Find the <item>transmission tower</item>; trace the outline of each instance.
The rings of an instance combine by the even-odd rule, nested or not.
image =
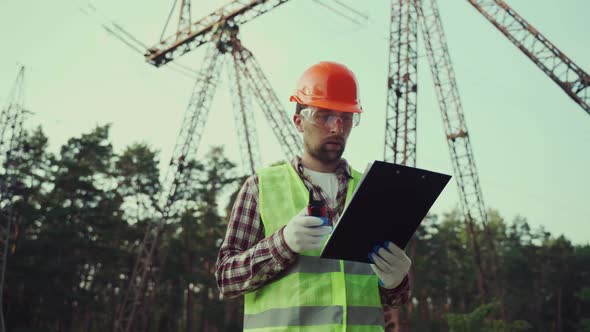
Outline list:
[[[407,0],[391,0],[390,14],[389,51],[386,110],[384,155],[384,160],[404,165],[416,166],[417,88],[417,50],[418,44],[417,37],[417,17],[414,6]],[[400,322],[399,310],[389,309],[385,311],[385,324],[387,331],[402,324],[407,325],[408,321]],[[413,258],[415,249],[415,241],[413,237],[408,245],[409,256]],[[413,271],[410,271],[408,277],[411,285],[413,282]],[[408,310],[413,311],[413,306],[410,302]]]
[[[477,272],[477,283],[480,296],[483,300],[486,293],[485,276],[480,247],[475,234],[475,223],[479,221],[486,232],[488,228],[487,216],[467,127],[451,61],[440,17],[436,0],[426,0],[416,3],[424,42],[445,130],[446,138],[453,164],[454,172],[459,189],[461,205],[473,254],[474,265]]]
[[[417,39],[417,26],[420,26],[433,79],[455,176],[458,186],[464,222],[468,233],[477,280],[478,290],[481,301],[489,295],[489,288],[496,282],[497,259],[493,241],[488,224],[487,215],[461,102],[436,0],[391,0],[391,11],[389,53],[389,67],[384,159],[397,163],[415,166],[416,162],[417,60],[418,56]],[[590,76],[575,64],[502,0],[467,0],[568,94],[577,103],[589,113],[589,96]],[[476,223],[481,223],[490,257],[483,257],[475,232]],[[388,324],[399,326],[399,314],[390,311],[386,313]]]
[[[187,162],[195,157],[214,95],[218,78],[225,62],[231,63],[227,66],[232,91],[235,116],[242,158],[252,174],[258,165],[259,155],[250,97],[257,101],[287,157],[291,158],[303,151],[299,136],[253,54],[242,45],[238,36],[239,26],[268,11],[286,2],[288,0],[260,1],[246,1],[242,0],[233,2],[220,8],[208,16],[190,25],[190,1],[182,1],[178,29],[173,35],[165,39],[161,38],[159,45],[147,50],[146,59],[149,63],[159,67],[204,44],[208,46],[201,70],[195,85],[173,152],[163,185],[165,189],[160,201],[162,208],[162,221],[148,225],[127,288],[117,309],[114,323],[116,331],[131,331],[136,316],[140,310],[145,314],[149,308],[148,298],[152,295],[156,282],[154,278],[158,268],[156,260],[157,253],[166,225],[172,221],[174,213],[174,203],[190,184],[186,171]]]
[[[25,116],[24,103],[24,66],[21,66],[18,72],[17,77],[7,101],[6,105],[2,110],[0,114],[0,332],[6,331],[3,311],[3,295],[5,276],[7,268],[7,263],[11,249],[14,245],[12,243],[18,232],[15,215],[13,209],[14,202],[13,198],[16,185],[16,170],[15,159],[23,148],[23,124]]]
[[[225,61],[229,61],[228,72],[232,86],[233,102],[242,158],[252,172],[257,167],[258,151],[249,95],[258,101],[287,155],[291,157],[301,150],[301,144],[284,112],[272,112],[282,107],[252,53],[242,46],[238,37],[239,26],[289,0],[262,1],[258,0],[246,0],[234,1],[202,19],[191,24],[190,1],[182,0],[179,21],[176,32],[165,39],[163,32],[158,45],[148,49],[145,60],[159,67],[204,44],[209,45],[200,75],[195,85],[164,183],[165,193],[162,197],[163,223],[148,226],[123,302],[117,310],[115,325],[117,331],[129,331],[138,308],[145,305],[143,301],[146,284],[157,267],[154,263],[154,256],[166,223],[170,220],[172,204],[188,184],[184,171],[187,162],[196,153],[221,69]],[[495,279],[496,263],[495,255],[482,257],[474,226],[480,223],[486,235],[486,245],[493,249],[482,192],[477,173],[473,153],[436,1],[432,0],[391,0],[390,50],[384,160],[412,166],[416,166],[417,34],[420,25],[438,99],[459,192],[465,225],[469,235],[480,297],[485,299],[490,283]],[[587,112],[589,76],[501,0],[467,0],[475,7],[544,71]]]

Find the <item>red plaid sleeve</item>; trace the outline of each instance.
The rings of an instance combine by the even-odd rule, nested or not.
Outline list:
[[[385,306],[396,308],[401,306],[408,302],[410,295],[410,286],[408,277],[406,276],[400,285],[395,288],[391,289],[384,288],[380,286],[381,302]]]
[[[293,263],[297,255],[287,245],[282,234],[283,228],[267,237],[264,234],[264,228],[260,218],[258,207],[258,178],[255,174],[246,180],[234,203],[229,220],[225,238],[218,255],[215,273],[219,290],[224,296],[229,298],[239,296],[256,289],[275,276]]]

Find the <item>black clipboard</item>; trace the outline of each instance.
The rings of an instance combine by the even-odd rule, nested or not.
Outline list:
[[[370,263],[368,255],[375,245],[382,245],[386,241],[391,241],[399,247],[404,249],[431,207],[449,181],[452,176],[426,170],[380,161],[375,161],[368,167],[328,239],[319,257]]]

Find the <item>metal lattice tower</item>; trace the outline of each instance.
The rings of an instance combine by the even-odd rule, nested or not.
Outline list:
[[[387,86],[388,86],[386,110],[384,156],[383,160],[413,167],[416,166],[417,121],[417,58],[418,38],[417,34],[418,28],[416,10],[412,3],[413,0],[391,0],[390,12],[389,53]],[[389,308],[385,312],[385,323],[386,329],[408,324],[407,320],[401,320],[397,310]],[[408,245],[411,258],[415,249],[415,242],[413,237]],[[413,271],[409,270],[409,283],[413,284]],[[410,304],[409,311],[414,310]]]
[[[241,56],[239,50],[240,45],[232,45],[231,56],[231,62],[227,68],[232,98],[234,113],[234,118],[237,128],[241,128],[238,132],[240,151],[245,151],[241,154],[242,158],[242,165],[246,165],[252,175],[259,166],[259,147],[251,102],[251,97],[248,93],[248,87],[240,65]],[[238,39],[235,39],[234,43],[238,43]],[[240,130],[245,128],[249,128],[249,130]]]
[[[482,298],[486,295],[486,290],[480,246],[475,235],[475,222],[480,221],[485,229],[488,230],[487,216],[474,158],[458,89],[440,17],[436,0],[426,0],[417,3],[420,24],[427,55],[429,61],[434,84],[445,130],[446,138],[460,195],[461,205],[465,224],[467,228],[475,267],[478,271],[477,277],[479,293]]]
[[[5,277],[11,244],[16,234],[17,230],[16,217],[13,210],[14,201],[13,197],[16,184],[16,171],[15,158],[22,150],[23,146],[23,124],[26,112],[24,108],[24,66],[21,66],[5,107],[2,110],[0,114],[0,332],[6,331],[3,310],[3,294]]]
[[[389,66],[387,104],[384,155],[384,160],[410,166],[416,166],[416,138],[417,112],[417,49],[418,45],[417,38],[417,17],[414,6],[412,6],[410,0],[392,0],[391,5],[391,15],[389,49]]]
[[[190,1],[182,0],[177,32],[164,40],[164,32],[159,44],[149,49],[145,56],[147,61],[156,66],[161,66],[204,44],[210,46],[192,96],[164,183],[165,193],[162,197],[163,223],[149,226],[124,300],[117,311],[116,331],[129,331],[136,311],[141,305],[146,285],[157,268],[153,259],[165,226],[172,215],[173,204],[188,183],[183,172],[187,163],[196,153],[216,86],[216,80],[225,60],[230,62],[229,72],[234,98],[233,102],[242,158],[251,170],[256,167],[258,151],[248,91],[257,100],[287,156],[292,156],[301,150],[301,144],[284,112],[277,112],[282,106],[252,54],[240,44],[236,34],[240,25],[284,3],[289,0],[236,0],[195,23],[190,23]],[[417,30],[421,26],[436,90],[461,201],[465,221],[470,234],[476,269],[482,273],[486,260],[478,258],[479,246],[474,234],[475,225],[480,223],[488,235],[487,217],[470,141],[450,59],[435,0],[391,0],[390,50],[384,159],[398,163],[416,166]],[[555,81],[579,104],[588,112],[587,88],[590,81],[587,74],[574,64],[501,0],[467,0],[473,5]],[[486,282],[480,274],[478,281],[480,293],[483,297]],[[495,259],[491,257],[492,272],[495,272]]]
[[[578,104],[590,115],[590,75],[579,67],[537,30],[502,0],[467,0],[472,5],[516,46],[558,85]]]
[[[229,61],[228,72],[231,79],[231,87],[234,94],[234,111],[242,158],[246,163],[249,171],[254,172],[259,162],[259,154],[252,110],[249,103],[251,95],[257,101],[287,157],[291,158],[300,153],[302,146],[298,133],[291,124],[288,116],[257,61],[250,51],[243,47],[238,37],[238,26],[287,1],[233,1],[209,16],[185,28],[180,24],[177,33],[149,50],[145,60],[158,67],[171,61],[177,57],[207,42],[208,49],[191,97],[163,184],[164,192],[160,200],[162,211],[162,220],[158,223],[152,223],[148,226],[126,290],[116,311],[115,322],[115,331],[131,331],[136,316],[140,311],[145,318],[157,279],[158,265],[156,258],[159,245],[165,233],[166,225],[174,221],[175,211],[178,198],[190,184],[186,163],[195,158],[223,65]],[[183,10],[189,4],[183,2]],[[184,11],[181,17],[188,15]]]
[[[217,27],[226,23],[231,25],[240,26],[290,0],[235,0],[223,6],[209,15],[187,26],[179,25],[179,30],[174,34],[166,38],[161,38],[160,43],[149,49],[146,55],[146,60],[150,63],[158,67],[167,63],[187,53],[212,40]],[[188,3],[188,0],[184,0],[183,3]],[[189,4],[185,4],[183,8]]]
[[[488,224],[487,215],[469,136],[461,103],[436,0],[391,0],[391,11],[389,57],[389,68],[384,159],[403,164],[416,165],[416,128],[417,58],[416,21],[420,25],[435,87],[460,198],[465,223],[469,234],[475,267],[478,272],[478,289],[482,299],[487,295],[489,284],[495,281],[497,262],[494,245]],[[573,100],[589,113],[589,94],[590,76],[582,70],[502,0],[467,0],[567,93]],[[475,235],[475,226],[480,223],[484,231],[486,244],[491,254],[487,257],[482,257],[480,246]]]

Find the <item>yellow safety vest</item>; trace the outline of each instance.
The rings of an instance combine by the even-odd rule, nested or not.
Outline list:
[[[301,253],[294,264],[284,271],[274,280],[256,290],[245,294],[244,331],[269,332],[287,331],[294,332],[384,332],[384,319],[378,284],[378,279],[368,264],[363,263],[320,258],[318,250]],[[297,173],[289,163],[257,171],[259,182],[259,200],[258,205],[266,236],[270,235],[282,227],[308,204],[309,192]],[[353,177],[348,184],[347,201],[349,200],[361,176],[359,172],[352,170]]]

